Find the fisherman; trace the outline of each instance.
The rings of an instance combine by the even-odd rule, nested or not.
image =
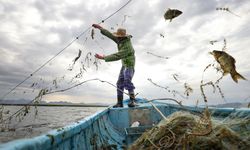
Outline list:
[[[93,24],[92,26],[100,30],[102,34],[106,36],[112,40],[116,43],[118,48],[118,52],[107,56],[96,54],[95,55],[96,58],[105,60],[105,62],[109,62],[113,61],[122,60],[122,65],[118,79],[117,84],[117,104],[113,106],[114,108],[119,107],[123,107],[123,95],[124,87],[129,93],[130,101],[128,105],[130,107],[136,107],[134,90],[135,88],[132,82],[133,74],[134,76],[135,59],[134,50],[132,46],[131,40],[132,36],[127,34],[126,33],[126,29],[120,28],[117,29],[117,32],[112,33],[97,24]]]

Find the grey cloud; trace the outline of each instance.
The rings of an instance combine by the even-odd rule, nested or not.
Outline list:
[[[184,58],[183,53],[187,53],[191,49],[190,55],[186,56],[185,59],[180,59],[177,65],[184,66],[188,68],[198,67],[199,64],[194,63],[198,58],[207,54],[208,48],[204,43],[211,39],[200,39],[198,42],[193,40],[202,38],[205,34],[199,32],[204,26],[209,25],[213,18],[208,18],[218,13],[215,9],[217,7],[222,7],[226,4],[233,9],[237,9],[247,3],[246,1],[235,2],[234,0],[226,1],[214,1],[204,2],[200,0],[180,1],[166,1],[162,0],[152,7],[148,5],[148,2],[142,1],[133,1],[123,10],[108,20],[102,25],[108,29],[111,27],[117,28],[116,23],[120,26],[123,19],[123,15],[131,15],[124,24],[129,33],[133,35],[132,41],[136,51],[137,58],[151,67],[161,64],[166,64],[166,68],[161,69],[168,80],[172,77],[167,77],[169,72],[177,72],[182,75],[183,79],[189,79],[191,75],[187,75],[180,70],[177,70],[168,64],[172,58]],[[9,39],[3,31],[0,36],[0,49],[4,49],[12,51],[15,50],[17,62],[13,64],[9,64],[4,61],[1,66],[0,77],[2,82],[13,86],[20,81],[30,72],[47,60],[65,46],[81,32],[93,23],[97,23],[106,17],[124,3],[124,1],[115,2],[104,7],[93,8],[89,9],[86,5],[87,1],[83,1],[77,5],[63,5],[63,2],[53,1],[45,0],[47,1],[37,1],[28,4],[22,3],[18,6],[14,3],[3,3],[4,7],[4,15],[0,14],[2,23],[15,23],[20,30],[18,34],[24,44],[16,44],[13,40]],[[90,37],[88,32],[83,36],[71,47],[60,56],[58,57],[60,61],[64,58],[65,62],[54,61],[43,69],[37,75],[48,79],[47,83],[51,85],[51,79],[64,74],[70,74],[66,69],[67,65],[72,61],[79,48],[87,51],[104,53],[93,40],[89,39],[86,45],[82,46],[86,36]],[[23,7],[31,7],[37,9],[41,18],[41,25],[31,25],[27,28],[31,28],[37,31],[36,33],[28,34],[23,33],[21,29],[25,29],[25,25],[14,13],[23,13],[18,10]],[[105,90],[93,83],[67,93],[69,95],[76,95],[78,96],[85,95],[80,92],[84,91],[93,96],[111,98],[105,94]],[[182,15],[175,19],[170,23],[166,20],[164,28],[156,28],[160,20],[164,20],[163,15],[168,8],[175,8],[184,11]],[[104,54],[110,54],[116,51],[116,45],[106,38],[101,40],[102,35],[96,30],[95,38],[105,50]],[[245,23],[233,33],[228,33],[227,38],[235,39],[248,38],[248,19],[244,19]],[[159,33],[163,33],[167,35],[161,42],[165,45],[174,43],[178,45],[173,48],[161,47],[156,43],[159,38]],[[54,34],[59,36],[59,43],[48,43],[47,35]],[[159,60],[158,58],[146,54],[147,51],[169,57],[169,60]],[[148,91],[146,96],[154,96],[150,86],[144,83],[146,85],[138,88],[146,89],[142,91]],[[39,79],[35,77],[22,86],[27,88],[34,81]],[[113,70],[108,65],[104,65],[100,71],[105,74],[107,69]],[[189,33],[183,34],[181,30],[188,26]],[[45,26],[52,22],[56,22],[56,26]],[[106,87],[108,91],[112,92],[116,91],[111,87]],[[236,98],[241,94],[235,96],[229,95],[229,99]],[[81,24],[75,25],[73,21],[77,21]],[[246,71],[246,78],[250,77],[249,73]],[[60,67],[56,67],[57,63],[60,63]],[[227,91],[234,90],[230,87]],[[135,75],[141,75],[137,71]],[[250,85],[243,83],[247,87]]]
[[[17,5],[13,5],[13,3],[9,2],[0,2],[2,7],[3,7],[4,14],[5,13],[10,13],[16,11],[18,9]]]
[[[44,20],[57,20],[55,19],[59,16],[57,16],[57,13],[60,12],[60,7],[57,7],[62,4],[57,1],[45,0],[41,1],[35,1],[33,5],[34,5],[35,8],[37,8],[43,19]]]

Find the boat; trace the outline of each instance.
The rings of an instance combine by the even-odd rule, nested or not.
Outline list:
[[[158,112],[161,112],[165,117],[177,111],[186,111],[194,113],[202,113],[205,107],[183,106],[178,104],[168,103],[166,101],[158,99],[149,101],[144,99],[137,98],[136,101],[138,106],[131,108],[127,107],[129,100],[124,100],[124,108],[115,108],[109,107],[90,116],[65,127],[53,130],[45,134],[33,138],[16,140],[0,145],[0,150],[54,150],[52,149],[61,150],[123,150],[136,140],[142,133],[156,125],[162,120],[162,115]],[[237,109],[233,108],[209,108],[212,116],[218,118],[226,118],[234,113],[234,117],[250,119],[250,109],[246,108],[241,108]],[[248,127],[250,129],[249,124]]]

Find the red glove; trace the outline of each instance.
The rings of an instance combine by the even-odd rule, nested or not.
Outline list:
[[[103,29],[102,28],[100,25],[96,24],[92,24],[92,27],[99,29]]]
[[[104,55],[95,54],[95,57],[99,59],[104,59]]]

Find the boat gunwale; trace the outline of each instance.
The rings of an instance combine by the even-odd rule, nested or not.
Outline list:
[[[48,149],[54,146],[79,133],[101,117],[109,111],[109,107],[105,109],[98,111],[95,113],[91,115],[86,117],[83,119],[60,128],[51,130],[46,133],[42,134],[43,135],[36,136],[32,138],[19,139],[11,141],[6,143],[0,144],[0,149],[2,148],[10,150],[15,149],[18,147],[27,148],[33,147],[34,148],[43,150],[44,149]],[[46,145],[46,147],[43,146]]]

